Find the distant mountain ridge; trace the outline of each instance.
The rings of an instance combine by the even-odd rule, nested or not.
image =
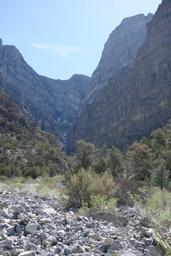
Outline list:
[[[69,150],[72,150],[77,139],[84,139],[92,142],[98,145],[114,145],[121,148],[126,147],[136,140],[144,136],[148,136],[152,131],[164,125],[171,116],[171,56],[171,35],[170,31],[171,25],[171,0],[163,0],[152,20],[147,27],[147,36],[145,42],[140,48],[134,62],[123,68],[119,73],[114,75],[107,83],[104,87],[97,91],[92,100],[85,104],[68,138],[69,144],[68,143]]]
[[[2,41],[1,39],[0,50],[0,88],[8,94],[24,111],[27,116],[35,120],[40,128],[46,131],[51,132],[57,135],[61,142],[65,142],[65,135],[73,123],[81,104],[82,100],[88,89],[90,77],[82,75],[75,75],[71,77],[71,79],[63,81],[50,79],[39,75],[27,64],[21,54],[15,46],[6,45],[2,45]]]

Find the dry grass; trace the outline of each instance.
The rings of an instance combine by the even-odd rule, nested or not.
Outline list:
[[[63,186],[64,176],[60,175],[56,175],[58,176],[50,177],[41,177],[36,179],[19,177],[11,178],[6,178],[0,179],[0,189],[2,190],[6,190],[8,189],[13,190],[19,192],[25,192],[36,193],[43,196],[54,196],[52,197],[60,196],[63,189]]]
[[[151,221],[153,225],[153,229],[154,237],[159,246],[162,247],[165,252],[165,255],[170,256],[171,256],[171,238],[170,240],[171,234],[171,192],[157,188],[152,188],[148,193],[147,200],[146,198],[145,202],[137,198],[136,199],[134,198],[135,205],[139,210],[142,216],[146,217],[151,220]]]

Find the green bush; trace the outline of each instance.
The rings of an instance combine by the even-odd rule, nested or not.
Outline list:
[[[104,173],[103,175],[99,175],[94,172],[91,170],[84,171],[86,170],[82,169],[78,172],[78,173],[71,176],[67,186],[66,195],[67,193],[68,199],[67,206],[70,207],[74,207],[79,208],[83,206],[88,206],[86,207],[91,208],[93,205],[93,201],[96,197],[101,198],[105,197],[105,200],[110,198],[113,196],[114,192],[114,187],[113,178],[111,174],[109,173]]]
[[[115,198],[107,198],[109,197],[105,195],[101,195],[99,194],[97,195],[92,197],[91,201],[92,211],[101,211],[110,212],[110,213],[115,210],[117,203],[117,199]]]

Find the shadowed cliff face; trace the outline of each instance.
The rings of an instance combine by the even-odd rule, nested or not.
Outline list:
[[[71,151],[76,140],[81,138],[99,145],[107,144],[117,146],[121,148],[125,147],[137,139],[150,134],[155,129],[164,125],[171,116],[171,32],[171,0],[164,0],[152,20],[148,26],[147,38],[139,51],[135,61],[132,64],[125,67],[117,74],[116,74],[108,81],[106,86],[97,91],[92,100],[90,100],[85,104],[69,137],[69,148]]]
[[[82,75],[75,75],[70,79],[65,81],[59,80],[54,80],[38,75],[24,60],[21,54],[14,46],[2,45],[2,40],[0,43],[0,88],[6,92],[25,112],[30,117],[37,121],[39,127],[46,131],[55,133],[63,143],[65,139],[65,134],[71,126],[74,121],[81,104],[82,100],[86,93],[89,85],[90,78]]]

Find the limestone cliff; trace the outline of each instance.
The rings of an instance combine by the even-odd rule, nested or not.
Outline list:
[[[121,23],[110,35],[104,47],[100,61],[96,69],[93,73],[91,80],[91,89],[89,95],[91,95],[96,90],[104,86],[109,79],[113,77],[114,74],[118,73],[121,69],[134,61],[136,57],[137,53],[139,49],[145,41],[147,33],[147,23],[152,19],[153,15],[149,13],[146,17],[144,14],[140,14],[124,19]]]
[[[171,32],[171,0],[164,0],[158,9],[152,20],[148,25],[146,41],[139,50],[136,58],[134,62],[121,69],[119,73],[114,75],[107,83],[106,86],[97,91],[92,100],[86,102],[72,130],[68,139],[69,150],[72,150],[76,140],[81,138],[99,145],[114,145],[122,148],[127,146],[134,141],[144,136],[148,135],[155,129],[164,125],[171,116]]]

